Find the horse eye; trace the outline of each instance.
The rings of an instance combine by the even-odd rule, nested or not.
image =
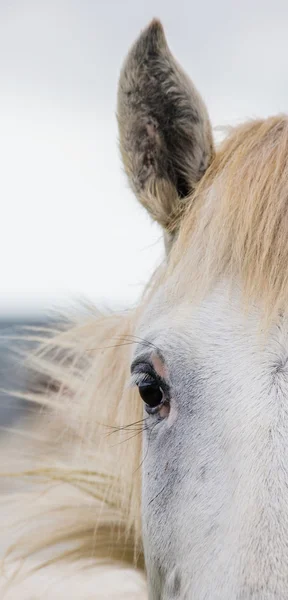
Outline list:
[[[155,409],[164,402],[164,396],[163,391],[157,382],[145,381],[138,384],[139,393],[142,399],[148,407],[146,407],[147,413],[151,411],[148,409]]]

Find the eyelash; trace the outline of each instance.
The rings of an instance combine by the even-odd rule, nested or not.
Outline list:
[[[131,387],[133,387],[137,386],[137,387],[142,384],[150,381],[153,382],[157,382],[158,384],[157,376],[154,377],[154,376],[149,373],[145,372],[137,372],[131,375]]]

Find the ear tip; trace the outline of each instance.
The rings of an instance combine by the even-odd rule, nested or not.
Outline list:
[[[146,29],[147,33],[165,37],[164,30],[164,28],[161,21],[157,18],[153,18],[149,24]]]
[[[145,53],[150,50],[158,51],[167,45],[166,39],[163,26],[160,20],[155,17],[149,24],[141,33],[136,41],[135,48],[139,51]]]
[[[144,30],[142,34],[144,36],[150,39],[152,39],[156,40],[160,42],[166,41],[164,30],[164,28],[161,22],[158,18],[153,18],[151,22],[149,24]]]

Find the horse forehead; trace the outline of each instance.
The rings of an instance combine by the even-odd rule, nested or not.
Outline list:
[[[266,355],[271,361],[279,359],[282,364],[288,354],[288,318],[280,316],[278,321],[264,339],[264,344],[261,338],[259,326],[260,320],[260,312],[257,306],[251,306],[249,311],[246,311],[241,298],[241,291],[236,287],[234,291],[223,281],[199,304],[189,301],[189,295],[178,302],[174,300],[170,302],[167,288],[160,290],[148,306],[139,325],[138,332],[141,337],[153,343],[164,352],[170,353],[182,351],[191,352],[192,347],[201,353],[225,354],[231,352],[231,360],[239,360],[239,351],[242,355],[257,357],[262,359]]]
[[[178,299],[176,295],[170,293],[173,288],[173,282],[159,289],[146,308],[138,327],[139,334],[157,337],[163,340],[167,335],[170,340],[176,342],[178,336],[172,333],[181,333],[185,339],[185,333],[191,334],[206,330],[211,335],[218,333],[220,329],[227,330],[234,329],[235,324],[242,325],[246,319],[246,329],[251,325],[250,329],[255,329],[255,319],[254,310],[252,311],[253,317],[247,320],[247,315],[243,315],[243,308],[239,299],[239,294],[236,290],[232,296],[227,285],[223,282],[218,285],[206,298],[199,302],[192,301],[187,288],[187,294]]]
[[[193,357],[204,353],[204,348],[210,345],[213,339],[219,337],[219,329],[213,334],[211,329],[210,320],[215,318],[215,304],[193,306],[190,302],[185,299],[178,303],[167,301],[167,296],[165,294],[158,294],[147,308],[137,329],[137,342],[134,354],[135,357],[145,354],[153,354],[156,348],[166,364],[170,364],[174,369],[178,369],[182,360],[183,364],[187,364],[187,360],[193,361]],[[178,357],[180,361],[179,365]]]
[[[161,302],[161,298],[159,295],[156,301],[152,302],[147,308],[138,326],[137,333],[139,334],[140,342],[137,346],[137,353],[141,352],[141,343],[144,338],[152,349],[154,345],[162,352],[163,350],[167,351],[178,348],[181,342],[179,338],[186,338],[186,343],[188,343],[191,326],[191,307],[185,303],[178,305],[170,305]]]

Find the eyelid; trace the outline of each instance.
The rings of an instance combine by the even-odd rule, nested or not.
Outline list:
[[[134,359],[131,365],[130,370],[132,375],[136,372],[155,372],[152,362],[150,361],[148,356],[142,356],[141,358],[139,357]]]

